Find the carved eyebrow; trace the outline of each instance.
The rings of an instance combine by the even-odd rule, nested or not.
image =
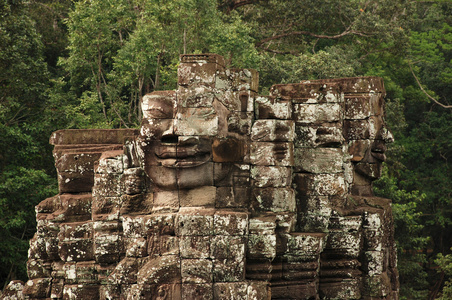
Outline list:
[[[149,110],[148,108],[148,113],[151,117],[158,118],[172,118],[172,112],[166,110],[162,108],[150,108]]]
[[[156,118],[173,118],[173,103],[159,99],[154,99],[150,104],[148,110],[147,110],[150,116]]]

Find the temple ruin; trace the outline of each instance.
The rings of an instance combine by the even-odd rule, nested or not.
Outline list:
[[[250,69],[226,69],[223,57],[214,54],[182,55],[178,73],[178,88],[174,91],[155,91],[142,98],[143,121],[140,129],[94,130],[59,130],[50,137],[58,175],[59,194],[43,201],[36,207],[37,231],[30,243],[27,283],[11,282],[2,299],[249,299],[398,299],[398,277],[390,200],[372,196],[372,181],[380,177],[387,143],[393,139],[384,122],[384,88],[382,78],[362,77],[304,81],[300,83],[273,85],[268,96],[258,96],[258,72]]]

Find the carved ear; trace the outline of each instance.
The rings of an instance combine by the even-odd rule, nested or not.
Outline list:
[[[243,142],[234,138],[223,138],[222,139],[216,138],[213,141],[212,145],[213,161],[216,162],[238,162],[243,160],[244,151],[244,147]]]

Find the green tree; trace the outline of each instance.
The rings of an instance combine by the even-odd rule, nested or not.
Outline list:
[[[0,279],[2,286],[12,279],[26,279],[25,263],[27,258],[28,242],[35,230],[35,219],[34,206],[42,200],[55,192],[55,186],[54,174],[48,176],[51,161],[48,157],[50,153],[47,141],[49,131],[46,122],[42,122],[46,92],[48,87],[48,75],[42,53],[42,45],[40,39],[34,28],[34,24],[27,14],[26,7],[22,1],[1,0],[0,5],[0,88],[0,137],[2,141],[0,148],[0,234],[2,241],[0,248]]]

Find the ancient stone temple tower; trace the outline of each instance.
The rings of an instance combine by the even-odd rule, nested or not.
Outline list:
[[[381,175],[381,165],[385,158],[385,143],[393,141],[384,121],[383,83],[380,78],[367,77],[306,81],[300,83],[273,85],[268,96],[258,96],[258,75],[256,71],[245,69],[226,69],[223,57],[213,54],[181,55],[177,90],[153,92],[142,98],[143,121],[140,130],[64,130],[55,132],[51,137],[58,174],[60,194],[37,205],[37,233],[30,243],[28,266],[29,281],[23,285],[13,281],[5,296],[35,299],[282,299],[398,299],[398,281],[390,200],[372,196],[371,183]]]

